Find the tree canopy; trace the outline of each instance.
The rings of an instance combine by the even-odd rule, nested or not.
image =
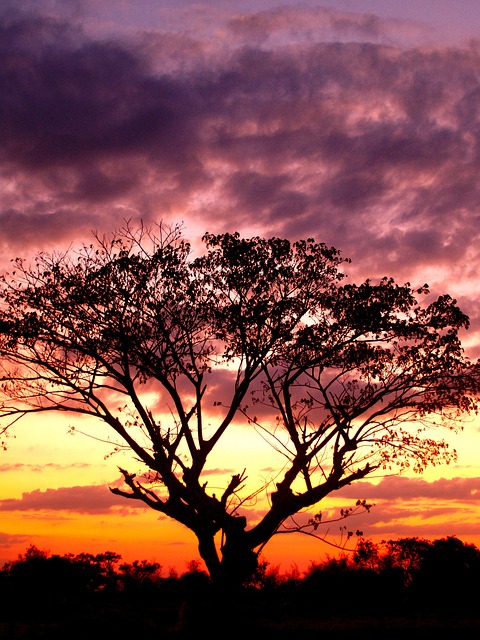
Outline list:
[[[427,285],[415,288],[386,277],[377,282],[348,283],[343,270],[348,263],[338,250],[309,239],[294,242],[279,238],[243,238],[237,233],[204,235],[204,250],[195,255],[179,227],[132,227],[127,223],[107,238],[95,234],[93,242],[60,254],[39,253],[31,264],[17,258],[12,271],[3,275],[0,292],[1,416],[3,434],[22,416],[51,411],[92,416],[108,426],[116,438],[116,446],[131,449],[143,472],[121,469],[125,486],[110,488],[114,493],[143,503],[187,526],[198,539],[199,552],[215,582],[241,583],[257,567],[259,550],[297,513],[312,508],[333,491],[380,470],[423,470],[426,465],[445,463],[455,457],[440,429],[458,429],[462,417],[477,409],[478,365],[464,355],[458,332],[469,325],[467,317],[448,294],[432,300]],[[254,490],[268,496],[268,506],[249,521],[246,486],[248,461],[242,461],[218,494],[209,489],[206,478],[209,457],[230,429],[243,424],[235,437],[242,438],[242,429],[256,429],[270,443],[278,458],[278,476]]]

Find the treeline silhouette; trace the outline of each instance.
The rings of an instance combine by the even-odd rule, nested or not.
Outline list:
[[[323,630],[325,637],[336,637],[363,626],[380,634],[387,630],[422,629],[422,637],[446,628],[470,631],[479,629],[480,549],[451,536],[431,541],[415,537],[387,541],[377,544],[365,539],[360,540],[356,551],[312,562],[306,571],[301,572],[294,566],[286,573],[264,561],[254,578],[235,594],[215,594],[208,576],[197,561],[190,562],[182,574],[169,570],[166,576],[161,564],[144,560],[124,563],[116,552],[53,555],[32,545],[15,560],[7,563],[0,569],[0,605],[2,609],[0,637],[50,637],[86,637],[89,632],[114,634],[116,638],[131,637],[138,634],[162,632],[163,637],[206,629],[222,629],[226,625],[245,630],[255,629],[280,635],[284,632]]]

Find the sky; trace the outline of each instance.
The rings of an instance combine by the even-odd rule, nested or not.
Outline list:
[[[353,280],[391,276],[400,283],[429,284],[434,293],[450,293],[470,317],[471,327],[461,338],[469,356],[480,357],[480,3],[473,0],[355,0],[294,3],[266,0],[193,2],[142,0],[0,0],[0,268],[8,270],[10,259],[59,250],[92,240],[92,232],[107,233],[129,221],[181,223],[193,246],[205,232],[285,237],[293,240],[310,237],[340,249],[351,261],[348,272]],[[183,528],[111,494],[106,487],[119,483],[118,463],[93,439],[69,434],[70,422],[52,417],[18,424],[6,452],[0,452],[0,563],[23,552],[30,543],[54,553],[118,551],[127,560],[148,558],[180,570],[197,557],[195,541]],[[480,546],[480,422],[473,420],[450,442],[459,454],[457,463],[416,475],[378,477],[354,486],[324,504],[332,512],[358,498],[375,502],[375,509],[351,524],[375,540],[412,536],[435,538],[452,535]],[[334,548],[304,536],[279,536],[266,547],[265,557],[275,565],[305,567]],[[268,467],[268,452],[246,438],[233,450],[261,472]],[[340,541],[339,523],[331,523],[329,540]],[[230,470],[226,459],[218,459],[217,475]]]

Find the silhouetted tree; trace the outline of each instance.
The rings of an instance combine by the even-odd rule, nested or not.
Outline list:
[[[233,625],[238,632],[258,629],[261,625],[278,635],[284,626],[299,630],[303,624],[311,631],[319,625],[318,632],[339,620],[358,632],[358,621],[372,621],[371,628],[378,630],[382,619],[387,629],[409,619],[415,630],[419,621],[430,619],[436,635],[457,621],[469,636],[477,637],[478,625],[478,586],[480,578],[480,549],[452,537],[432,541],[416,538],[402,538],[377,544],[363,540],[359,546],[367,549],[359,561],[356,555],[343,554],[315,562],[303,573],[280,574],[279,569],[262,560],[255,577],[225,604],[212,599],[212,584],[196,560],[191,561],[182,575],[161,577],[159,565],[142,560],[118,565],[119,555],[111,553],[51,555],[32,546],[15,560],[0,567],[0,637],[21,637],[10,632],[21,621],[22,637],[82,637],[98,628],[115,630],[116,638],[130,637],[135,630],[144,633],[160,633],[165,637],[189,630],[196,638],[201,627],[211,632],[218,627],[222,635]],[[369,554],[376,560],[372,563],[366,558]],[[104,589],[106,572],[109,586]],[[25,623],[30,624],[30,634],[25,627]],[[411,551],[412,561],[407,560]]]
[[[405,588],[401,598],[396,577],[397,588],[396,605],[403,601],[410,611],[427,611],[449,614],[453,611],[458,611],[474,613],[477,607],[478,595],[478,585],[480,577],[480,551],[475,545],[463,542],[453,536],[432,540],[416,537],[401,538],[376,544],[368,540],[361,539],[352,558],[353,565],[360,568],[369,567],[385,579],[401,576],[401,582]]]
[[[32,266],[17,258],[13,272],[4,276],[0,293],[0,346],[3,398],[0,409],[5,431],[22,416],[52,411],[98,418],[117,436],[117,447],[131,450],[143,471],[121,470],[126,486],[111,488],[115,494],[139,501],[185,525],[198,539],[198,549],[214,582],[239,585],[254,574],[262,547],[295,515],[318,504],[326,496],[379,470],[423,469],[426,465],[449,461],[455,454],[436,433],[441,426],[456,429],[460,416],[476,409],[477,369],[463,354],[458,333],[469,321],[448,294],[421,306],[419,299],[429,294],[426,285],[416,289],[384,277],[379,283],[342,284],[344,260],[338,251],[309,239],[292,243],[286,239],[242,238],[238,234],[204,235],[205,251],[195,259],[179,228],[131,228],[128,224],[108,238],[95,237],[94,243],[62,254],[39,254]],[[218,492],[207,487],[208,460],[230,430],[236,429],[238,439],[249,425],[270,443],[279,460],[278,473],[263,485],[247,491],[247,461],[237,461],[238,469]],[[269,501],[259,518],[256,503],[253,523],[248,524],[248,501],[265,491]],[[307,521],[313,533],[322,522],[319,514]],[[306,522],[298,520],[292,530],[304,528]]]
[[[440,611],[445,615],[458,611],[477,611],[478,607],[480,576],[480,550],[475,545],[465,543],[453,536],[449,536],[431,542],[423,553],[417,570],[412,583],[412,597],[416,602],[420,602],[431,611]]]
[[[162,569],[161,565],[156,562],[150,562],[146,560],[136,560],[131,563],[124,563],[119,567],[123,582],[126,587],[128,584],[141,585],[149,584],[156,581],[160,577]]]
[[[380,545],[375,545],[371,541],[362,539],[358,543],[353,558],[354,563],[359,567],[367,567],[372,568],[377,571],[386,571],[390,569],[397,569],[401,571],[402,575],[402,579],[405,584],[410,584],[422,565],[423,561],[431,546],[431,542],[425,539],[417,537],[407,537],[394,540],[383,541]]]
[[[76,607],[85,602],[87,596],[94,593],[105,586],[105,577],[100,563],[87,553],[76,556],[70,554],[63,556],[53,555],[32,545],[22,554],[16,560],[6,563],[1,571],[6,579],[6,588],[2,603],[7,603],[7,610],[21,612],[23,618],[56,615]]]

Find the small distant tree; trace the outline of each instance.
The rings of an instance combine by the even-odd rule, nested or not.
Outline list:
[[[86,415],[107,424],[118,449],[130,449],[142,469],[121,469],[125,484],[111,492],[141,502],[183,524],[196,536],[200,555],[214,581],[223,585],[240,584],[254,575],[261,549],[296,514],[314,507],[334,491],[382,470],[423,470],[426,465],[447,462],[456,456],[438,432],[440,428],[457,429],[460,417],[476,410],[477,366],[464,356],[458,333],[469,321],[448,294],[420,305],[429,292],[426,285],[416,289],[385,278],[377,283],[345,284],[341,252],[310,239],[293,242],[278,238],[243,238],[237,233],[204,236],[205,251],[195,258],[179,227],[132,228],[127,224],[109,237],[95,236],[93,243],[61,254],[39,254],[32,265],[18,258],[12,271],[3,276],[0,294],[1,416],[4,434],[22,416],[50,412]],[[247,479],[248,460],[240,461],[221,491],[210,489],[206,480],[210,456],[232,429],[240,440],[245,429],[254,429],[271,444],[278,461],[278,473],[263,486],[249,487]],[[264,491],[269,503],[259,517],[257,504],[249,524],[248,500]],[[321,524],[319,514],[308,521],[314,530]]]
[[[358,543],[353,556],[353,561],[357,567],[367,567],[379,571],[386,571],[392,569],[401,571],[404,584],[410,584],[421,567],[425,557],[432,545],[430,541],[423,538],[415,537],[406,537],[394,540],[382,541],[380,545],[376,545],[370,540],[361,539]]]
[[[158,562],[150,562],[146,560],[135,560],[131,563],[123,563],[119,568],[124,583],[132,583],[140,586],[146,584],[153,583],[161,577],[162,567]]]
[[[475,585],[479,585],[480,575],[480,549],[473,544],[466,543],[453,536],[449,536],[431,542],[423,557],[413,585],[413,594],[416,599],[422,599],[426,607],[432,610],[440,609],[445,614],[460,610],[472,613],[478,611],[478,589]]]
[[[81,603],[87,596],[97,592],[114,592],[117,587],[117,574],[115,568],[120,556],[112,552],[94,555],[84,553],[76,555],[68,554],[63,556],[55,555],[31,545],[24,554],[19,555],[17,560],[6,563],[1,569],[5,590],[2,602],[6,603],[6,611],[11,609],[24,610],[26,615],[43,613],[50,614],[61,608]]]
[[[463,542],[453,536],[432,540],[415,537],[410,537],[384,541],[377,545],[370,540],[360,539],[352,558],[352,567],[372,570],[384,579],[380,584],[382,592],[392,599],[392,595],[396,592],[398,597],[393,598],[396,607],[402,602],[411,611],[439,611],[443,614],[462,611],[472,614],[477,610],[478,594],[473,585],[477,584],[480,577],[480,550],[473,544]]]

